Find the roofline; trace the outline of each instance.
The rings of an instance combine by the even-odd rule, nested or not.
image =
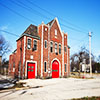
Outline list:
[[[62,36],[65,34],[62,32],[62,31],[59,23],[57,17],[55,17],[55,18],[51,24],[50,26],[50,30],[51,28],[55,21],[56,21],[60,31]]]
[[[70,49],[70,48],[69,44],[67,47]]]
[[[39,24],[37,27],[41,27],[39,26],[44,25],[48,27],[49,27],[49,25],[44,23]]]
[[[38,36],[33,36],[29,34],[24,33],[15,41],[17,41],[24,36],[27,36],[40,40],[40,37]]]
[[[17,49],[15,49],[12,53],[12,54],[16,53]]]

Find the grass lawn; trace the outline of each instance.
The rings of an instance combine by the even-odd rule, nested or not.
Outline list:
[[[100,100],[100,97],[96,97],[92,96],[94,97],[85,97],[77,99],[71,99],[74,100]]]

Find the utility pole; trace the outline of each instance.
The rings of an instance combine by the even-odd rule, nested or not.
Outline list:
[[[91,54],[91,32],[89,32],[89,51],[90,63],[90,76],[92,76],[92,67]]]

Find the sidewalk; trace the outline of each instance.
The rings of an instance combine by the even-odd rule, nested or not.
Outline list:
[[[1,93],[0,94],[0,100],[29,100],[27,99],[34,100],[67,100],[75,98],[89,97],[96,96],[100,96],[100,79],[84,79],[68,78],[60,78],[56,79],[50,79],[44,80],[38,79],[34,79],[20,80],[20,82],[26,82],[26,86],[30,87],[30,88],[18,90],[12,90],[7,92]]]

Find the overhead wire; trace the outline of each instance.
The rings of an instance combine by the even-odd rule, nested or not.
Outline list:
[[[0,4],[1,5],[6,8],[13,12],[14,13],[24,18],[25,19],[34,23],[37,23],[32,20],[28,18],[17,12],[5,5],[1,3]],[[75,31],[82,32],[82,31],[75,29],[66,25],[62,24],[61,25],[65,27],[66,27]],[[17,3],[17,5],[18,5],[18,4]],[[25,7],[24,6],[24,8],[25,8]],[[31,9],[31,8],[30,7],[30,9]],[[46,18],[47,18],[47,17],[46,16]],[[49,19],[49,18],[48,17],[48,19]]]
[[[36,12],[42,16],[40,17],[45,17],[45,18],[50,20],[50,18],[39,12],[35,10],[31,7],[30,7],[26,4],[18,0],[16,1],[18,2],[22,5],[30,9],[31,10],[35,11]],[[72,30],[79,32],[85,33],[85,32],[78,29],[76,29],[72,27],[68,26],[64,24],[60,23],[60,25],[61,25]],[[11,1],[14,3],[12,0]],[[31,3],[30,0],[29,2]],[[16,4],[16,3],[15,2],[15,4]],[[33,4],[33,3],[32,2],[32,4]],[[18,4],[17,3],[17,5],[18,5]],[[21,7],[21,6],[20,5],[20,7]],[[39,6],[39,8],[40,8],[40,7]],[[26,8],[25,7],[25,9],[26,9]],[[46,10],[45,9],[45,11],[46,11]],[[48,11],[48,13],[49,13],[49,12]],[[52,13],[52,15],[53,15],[53,14]],[[61,18],[60,17],[60,19],[61,19]]]
[[[0,3],[2,6],[8,9],[14,13],[24,18],[29,21],[33,22],[34,21],[26,17],[15,11],[1,3]],[[82,32],[80,31],[68,26],[66,26],[62,24],[64,26],[69,28],[73,30],[75,30],[79,32]],[[13,0],[11,0],[11,1],[12,1]],[[19,4],[19,6],[20,6],[20,5]],[[24,8],[25,8],[25,7],[24,6]],[[28,10],[28,9],[27,8],[27,10]]]
[[[19,37],[20,37],[20,36],[11,32],[3,30],[0,29],[0,31],[14,36]],[[83,42],[82,40],[84,39],[80,40],[82,39],[78,40],[80,39],[70,38],[69,39],[78,41],[82,41]],[[84,38],[85,38],[85,37],[84,36]]]
[[[3,30],[0,29],[0,31],[7,33],[14,36],[18,37],[20,36],[13,33]],[[68,38],[70,39],[78,41],[82,41],[81,40],[73,38]]]
[[[13,0],[11,0],[9,1],[16,5],[20,7],[25,9],[33,14],[36,13],[35,14],[40,16],[41,17],[45,17],[45,18],[50,20],[51,19],[41,13],[35,10],[31,7],[27,6],[27,5],[20,1],[16,2]],[[33,13],[33,12],[34,12],[35,13]]]
[[[80,42],[80,43],[72,45],[71,47],[75,47],[80,45],[81,44],[85,41],[86,43],[86,40],[87,36],[86,36],[82,38]]]
[[[27,20],[31,22],[36,23],[36,22],[28,18],[23,15],[12,9],[0,2],[0,5],[8,9],[12,12],[21,17],[22,17]]]
[[[18,37],[20,36],[13,33],[3,30],[0,29],[0,31],[5,33]]]
[[[61,23],[59,24],[70,29],[75,31],[84,33],[84,31],[79,30],[69,26],[65,25]]]
[[[31,1],[29,0],[25,0],[32,5],[33,5],[38,8],[47,13],[50,15],[54,16],[52,17],[56,17],[56,16],[60,19],[68,24],[73,26],[77,28],[79,28],[86,31],[87,33],[88,30],[80,27],[74,24],[73,24],[70,22],[64,19],[63,18],[56,15],[43,8],[38,5],[37,5]]]

